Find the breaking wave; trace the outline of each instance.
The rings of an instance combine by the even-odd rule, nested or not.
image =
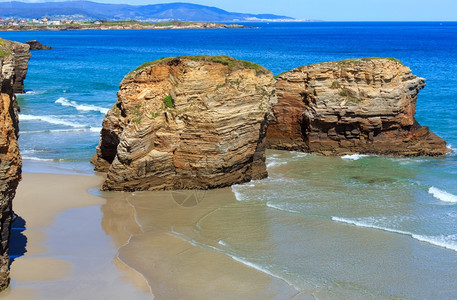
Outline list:
[[[61,106],[66,106],[75,108],[79,111],[96,111],[106,115],[107,111],[110,109],[97,106],[86,104],[78,104],[77,102],[61,97],[54,102],[63,105]]]
[[[396,233],[409,236],[419,241],[428,243],[433,245],[452,250],[457,252],[457,242],[455,239],[456,235],[452,235],[446,236],[442,235],[436,236],[432,236],[420,235],[405,231],[393,229],[385,227],[375,225],[359,221],[337,217],[332,217],[331,220],[339,222],[354,225],[360,227],[376,229],[385,231],[393,233]]]
[[[86,128],[90,127],[88,125],[80,124],[68,121],[63,120],[58,118],[47,116],[38,116],[34,115],[20,114],[18,118],[22,121],[27,120],[37,121],[41,121],[56,125],[62,125],[71,127],[76,128]]]
[[[457,196],[432,186],[432,187],[429,188],[428,193],[432,195],[436,198],[444,202],[457,203]]]

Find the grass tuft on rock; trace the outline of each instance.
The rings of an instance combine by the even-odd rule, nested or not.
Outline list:
[[[165,106],[169,108],[173,108],[174,107],[173,100],[171,96],[172,95],[168,95],[164,98],[163,102],[164,101]]]
[[[208,62],[219,63],[224,65],[228,67],[230,71],[237,68],[245,68],[255,70],[264,73],[271,72],[264,67],[252,62],[243,60],[239,60],[225,55],[214,56],[206,55],[197,55],[195,56],[189,56],[169,57],[161,58],[157,60],[144,63],[128,74],[126,75],[126,79],[130,78],[133,74],[142,70],[150,66],[157,65],[157,64],[166,63],[179,62],[180,59],[187,59],[195,61],[203,61]]]

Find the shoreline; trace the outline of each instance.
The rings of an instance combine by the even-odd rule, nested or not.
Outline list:
[[[230,299],[241,297],[256,298],[260,297],[288,299],[314,299],[309,295],[305,295],[285,282],[240,262],[222,253],[201,247],[160,229],[143,229],[142,220],[137,219],[140,207],[132,204],[152,194],[141,194],[139,199],[135,193],[90,193],[100,185],[103,178],[98,176],[39,173],[24,173],[14,204],[14,210],[23,224],[14,223],[13,228],[23,239],[12,239],[11,286],[0,295],[0,299],[42,299],[62,295],[69,299],[77,299],[96,296],[101,298],[120,299],[134,295],[135,299],[142,299],[179,297],[183,299],[225,295]],[[198,217],[204,208],[188,216],[189,221]],[[219,190],[213,194],[223,199],[225,194]],[[186,209],[179,208],[183,217],[189,213]],[[23,243],[22,253],[13,253],[22,247],[16,243]],[[165,221],[158,226],[168,226]],[[83,289],[73,288],[84,285]],[[160,197],[165,193],[156,193]],[[233,286],[239,287],[235,292]]]
[[[80,24],[72,25],[56,25],[50,26],[46,25],[40,26],[0,26],[0,32],[21,31],[74,31],[97,30],[154,30],[177,29],[246,29],[259,28],[254,26],[248,26],[236,24],[210,23],[199,23],[175,25],[142,25],[138,23],[133,24],[119,25],[78,25]]]

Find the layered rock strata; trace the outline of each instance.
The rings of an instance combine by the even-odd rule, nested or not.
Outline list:
[[[107,172],[107,177],[102,187],[103,190],[121,190],[126,191],[143,190],[190,189],[206,189],[223,187],[267,176],[264,153],[266,132],[269,117],[276,99],[274,88],[275,81],[270,71],[258,65],[224,56],[196,56],[188,57],[167,58],[145,64],[126,76],[121,83],[117,102],[109,111],[104,119],[100,142],[96,154],[91,160],[96,170]]]
[[[9,245],[9,239],[13,217],[12,206],[12,201],[14,197],[17,186],[21,178],[21,159],[17,140],[18,138],[18,108],[15,96],[13,91],[14,87],[15,72],[17,63],[14,51],[16,47],[8,47],[17,44],[0,39],[0,290],[5,289],[9,283],[9,259],[8,255]]]
[[[13,84],[13,89],[14,93],[24,93],[24,80],[25,80],[28,68],[28,63],[30,59],[31,55],[30,50],[29,52],[30,47],[29,45],[11,41],[5,40],[0,38],[0,47],[3,47],[4,49],[9,49],[8,52],[13,53],[14,55],[14,61]],[[6,54],[7,50],[5,50]],[[1,50],[0,55],[1,57]]]
[[[420,126],[414,117],[418,92],[425,86],[424,79],[413,75],[408,67],[393,58],[364,58],[322,63],[297,68],[279,75],[276,85],[278,103],[274,109],[274,119],[269,126],[267,136],[267,148],[294,150],[331,155],[339,155],[356,153],[410,156],[428,155],[433,156],[442,155],[448,152],[445,141],[434,134],[426,127]]]

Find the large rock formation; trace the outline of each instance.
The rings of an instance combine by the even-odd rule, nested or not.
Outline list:
[[[14,53],[14,60],[13,83],[13,89],[14,93],[24,93],[24,80],[25,80],[28,68],[28,63],[30,59],[31,55],[30,50],[29,52],[30,47],[29,45],[11,41],[5,40],[0,38],[0,47],[3,47],[5,49],[9,49],[8,52]],[[0,57],[1,55],[1,49],[0,51]]]
[[[278,102],[274,109],[275,120],[271,122],[267,135],[267,148],[294,150],[331,155],[338,155],[356,153],[414,156],[425,155],[444,155],[447,151],[446,142],[431,132],[425,127],[419,125],[414,118],[417,94],[425,86],[424,79],[412,75],[410,69],[395,59],[389,58],[365,58],[323,63],[300,67],[279,75],[276,86]]]
[[[14,51],[16,47],[8,47],[17,44],[0,39],[0,290],[5,289],[9,283],[9,260],[8,256],[9,244],[9,239],[13,215],[12,208],[12,201],[14,197],[17,186],[21,178],[21,159],[17,140],[18,138],[18,108],[15,96],[13,92],[16,66],[17,65],[16,58]]]
[[[107,171],[107,177],[102,187],[103,190],[205,189],[222,187],[255,179],[267,177],[264,149],[267,125],[273,104],[276,100],[274,89],[275,81],[270,71],[258,65],[224,56],[195,56],[189,57],[167,58],[140,66],[137,70],[127,75],[121,83],[117,102],[109,111],[104,119],[100,142],[95,155],[92,160],[97,171]]]

